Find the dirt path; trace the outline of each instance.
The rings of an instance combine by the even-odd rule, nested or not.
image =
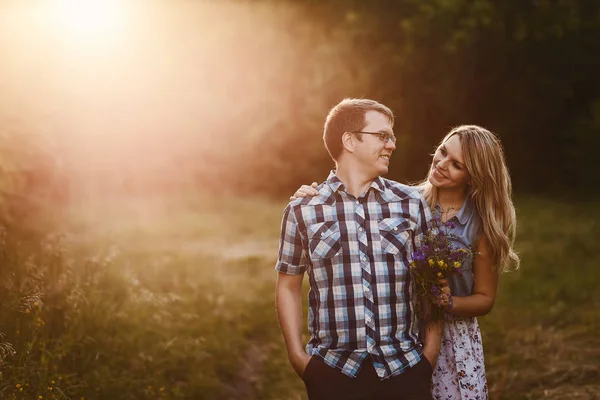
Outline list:
[[[239,369],[234,380],[229,388],[227,395],[226,400],[247,400],[254,399],[257,384],[259,384],[261,379],[264,364],[267,358],[267,346],[254,343],[251,343],[246,350],[241,356]]]

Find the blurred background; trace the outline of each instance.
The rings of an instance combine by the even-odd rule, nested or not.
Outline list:
[[[434,146],[456,124],[479,124],[495,132],[503,142],[513,181],[519,223],[517,245],[523,259],[521,271],[502,276],[495,311],[481,319],[491,396],[495,399],[600,399],[600,342],[594,333],[599,329],[599,180],[595,163],[600,145],[600,5],[596,0],[320,0],[0,0],[0,399],[305,399],[303,385],[289,366],[274,312],[274,272],[281,214],[288,198],[300,184],[324,180],[333,165],[322,144],[322,127],[327,111],[344,97],[374,98],[395,111],[398,142],[388,178],[410,183],[425,178]]]

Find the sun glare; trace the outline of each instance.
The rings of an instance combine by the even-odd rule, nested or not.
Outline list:
[[[51,9],[51,13],[56,24],[66,31],[66,33],[80,39],[93,39],[102,37],[116,33],[123,23],[124,15],[124,1],[120,0],[49,0],[48,4]]]
[[[293,112],[290,98],[305,83],[297,83],[295,71],[301,71],[305,53],[315,62],[322,52],[312,53],[313,34],[301,44],[306,53],[293,48],[298,39],[285,32],[285,26],[298,18],[295,8],[287,9],[269,2],[153,0],[0,0],[0,54],[9,54],[0,63],[0,99],[11,107],[6,113],[0,106],[0,124],[12,108],[28,124],[39,124],[52,142],[75,191],[86,197],[88,193],[135,190],[136,185],[149,185],[158,190],[199,181],[216,179],[225,168],[236,170],[238,158],[254,159],[251,149]],[[272,117],[272,109],[282,116]],[[326,71],[338,69],[330,65]]]

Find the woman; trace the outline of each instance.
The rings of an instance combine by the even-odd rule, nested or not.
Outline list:
[[[432,394],[435,399],[487,399],[488,392],[480,330],[476,317],[485,315],[493,308],[499,274],[513,266],[518,269],[519,258],[513,249],[516,221],[515,212],[511,197],[512,186],[501,143],[497,137],[489,131],[476,125],[464,125],[452,129],[440,143],[434,154],[428,177],[416,186],[420,189],[432,210],[439,212],[443,222],[451,220],[452,231],[458,238],[454,244],[462,247],[473,246],[475,257],[463,266],[464,274],[450,276],[449,281],[443,280],[444,289],[439,299],[439,305],[447,310],[442,337],[441,351],[432,377]],[[316,194],[312,187],[304,186],[294,195],[300,197]]]

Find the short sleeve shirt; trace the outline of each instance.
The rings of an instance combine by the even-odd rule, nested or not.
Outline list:
[[[412,300],[412,283],[408,267],[410,257],[428,226],[431,215],[423,196],[415,189],[380,177],[374,180],[367,191],[359,199],[349,194],[344,185],[332,171],[327,180],[317,187],[318,195],[294,200],[286,207],[283,217],[278,259],[276,269],[281,273],[297,275],[306,273],[310,284],[308,322],[310,339],[306,347],[308,354],[321,356],[329,366],[339,368],[347,376],[356,376],[364,359],[370,355],[378,376],[382,379],[398,374],[419,362],[423,350],[418,338],[418,325]]]

